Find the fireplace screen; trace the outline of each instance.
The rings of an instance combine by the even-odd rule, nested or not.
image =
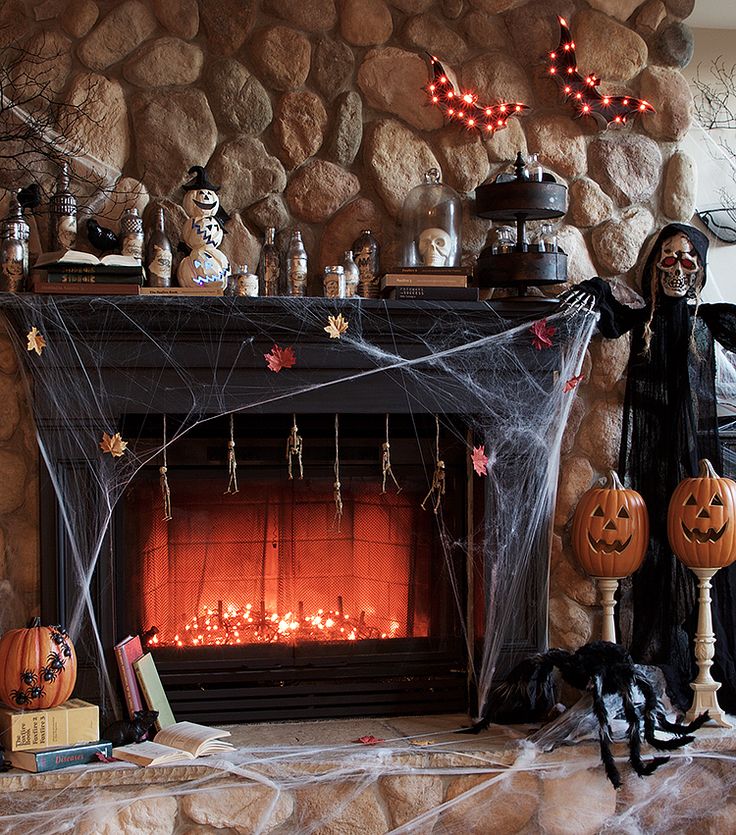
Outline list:
[[[193,647],[352,641],[371,639],[426,637],[429,633],[429,592],[433,529],[432,514],[420,509],[422,497],[413,491],[381,494],[375,485],[348,478],[342,480],[343,515],[338,524],[331,484],[311,480],[275,481],[241,484],[238,494],[222,495],[222,476],[172,475],[173,519],[164,522],[158,483],[143,478],[128,497],[138,509],[131,521],[138,558],[140,625],[158,629],[151,643],[160,647]]]

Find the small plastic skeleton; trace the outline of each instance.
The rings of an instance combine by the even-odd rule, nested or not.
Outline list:
[[[437,515],[446,489],[445,478],[446,474],[444,461],[440,458],[439,441],[439,430],[440,432],[439,418],[435,415],[436,429],[435,452],[435,468],[432,483],[428,493],[421,505],[422,509],[426,509],[426,503],[431,497],[433,512]]]
[[[237,462],[235,452],[234,427],[234,418],[231,413],[230,420],[230,438],[228,442],[228,469],[229,479],[227,488],[225,494],[234,494],[239,492],[237,477]]]
[[[381,446],[382,485],[382,493],[386,493],[386,483],[389,476],[393,481],[397,489],[397,494],[402,490],[393,472],[390,455],[389,428],[389,415],[386,413],[386,433],[385,440]]]
[[[303,440],[298,431],[295,414],[293,416],[293,425],[291,429],[287,440],[286,453],[286,457],[288,468],[288,475],[289,479],[293,479],[293,462],[296,457],[299,469],[299,478],[303,480],[303,462],[302,458],[303,450]]]
[[[336,509],[334,523],[334,528],[339,533],[341,529],[341,523],[343,512],[343,502],[341,494],[339,451],[339,416],[335,413],[335,450],[334,473],[335,480],[333,486],[333,495]]]
[[[164,512],[164,521],[169,521],[172,519],[170,490],[167,477],[167,466],[162,466],[159,468],[160,478],[160,485],[162,493]]]

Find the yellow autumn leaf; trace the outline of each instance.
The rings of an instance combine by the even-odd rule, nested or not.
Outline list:
[[[27,351],[35,351],[39,357],[46,346],[46,341],[44,337],[34,325],[27,335]]]
[[[339,314],[335,316],[333,315],[328,317],[328,324],[323,330],[330,335],[330,339],[335,338],[340,339],[342,334],[347,331],[349,324],[342,314]]]
[[[102,440],[99,445],[100,449],[105,453],[109,453],[113,457],[120,457],[124,454],[128,444],[122,438],[119,432],[111,436],[107,432],[103,432]]]

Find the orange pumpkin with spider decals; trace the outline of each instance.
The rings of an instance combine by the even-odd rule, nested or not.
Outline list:
[[[606,486],[592,488],[583,495],[576,508],[573,520],[572,535],[572,544],[574,552],[583,569],[593,577],[606,578],[622,578],[636,571],[643,561],[649,538],[649,522],[647,510],[642,496],[636,491],[624,488],[617,474],[611,469]]]
[[[675,489],[668,508],[668,536],[672,549],[681,561],[690,568],[723,568],[736,560],[736,482],[728,478],[718,476],[708,459],[701,459],[698,477],[684,479]]]
[[[74,646],[66,631],[60,626],[42,626],[39,618],[35,618],[27,628],[9,630],[0,639],[0,701],[12,708],[26,710],[45,709],[58,706],[70,698],[75,685],[77,673],[77,661]]]

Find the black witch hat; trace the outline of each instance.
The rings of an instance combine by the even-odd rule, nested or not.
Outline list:
[[[209,175],[204,167],[199,165],[195,165],[189,168],[188,173],[195,175],[187,183],[183,184],[182,189],[186,191],[205,189],[218,193],[220,186],[215,184],[209,179]],[[215,216],[225,232],[224,225],[230,220],[230,216],[220,204],[220,206]]]

